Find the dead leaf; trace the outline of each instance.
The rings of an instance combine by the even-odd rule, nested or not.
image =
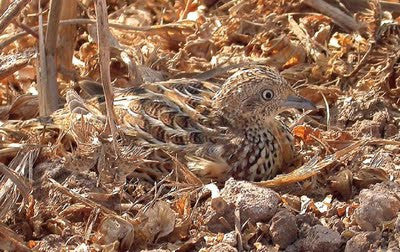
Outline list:
[[[176,213],[170,208],[169,204],[164,201],[157,201],[152,207],[143,213],[139,218],[142,223],[140,226],[140,230],[138,230],[143,238],[150,242],[154,242],[160,238],[164,237],[171,233],[174,230],[176,217]]]
[[[134,236],[134,225],[131,223],[121,218],[114,216],[109,215],[105,218],[100,223],[96,234],[93,241],[106,245],[115,243],[120,241],[121,245],[120,249],[129,250],[132,246],[133,242],[135,241]]]
[[[313,137],[312,136],[319,139],[321,138],[320,130],[315,130],[307,126],[295,126],[293,130],[293,134],[301,139],[307,144],[313,144],[315,141]]]

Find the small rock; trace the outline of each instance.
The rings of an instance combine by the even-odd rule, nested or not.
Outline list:
[[[338,232],[321,225],[315,225],[307,230],[305,234],[304,233],[305,238],[301,239],[300,241],[296,242],[301,244],[300,246],[302,251],[311,251],[320,252],[318,251],[330,252],[339,251],[342,242],[340,234]]]
[[[257,222],[268,222],[274,215],[277,211],[278,205],[281,201],[279,195],[271,189],[260,187],[252,183],[245,181],[237,181],[233,179],[229,179],[225,184],[224,188],[221,192],[221,197],[227,204],[223,211],[217,213],[212,207],[209,207],[206,214],[208,229],[212,232],[221,232],[225,233],[233,230],[235,217],[234,214],[236,207],[240,212],[240,219],[241,223],[248,221],[254,224]]]
[[[254,223],[259,222],[266,222],[270,220],[276,212],[278,205],[281,201],[279,195],[274,191],[270,189],[262,187],[256,186],[255,184],[245,181],[238,181],[231,179],[226,182],[224,189],[221,191],[221,196],[225,199],[227,203],[233,203],[239,208],[241,216],[241,222],[243,223],[248,220]]]
[[[369,250],[374,243],[378,241],[381,237],[380,233],[376,231],[374,232],[363,232],[358,234],[353,237],[346,243],[345,252],[358,252],[369,251]]]
[[[296,220],[296,217],[290,212],[286,209],[284,209],[275,214],[271,221],[270,233],[272,240],[275,244],[279,244],[280,248],[284,249],[291,244],[297,239],[298,231]]]
[[[208,249],[209,252],[218,252],[222,251],[227,252],[237,252],[238,250],[230,245],[226,243],[219,243],[213,246]]]
[[[313,226],[321,223],[317,217],[316,217],[314,213],[306,212],[308,213],[300,214],[296,215],[297,222],[298,226],[304,225],[305,224],[309,226]]]
[[[398,212],[400,209],[400,202],[399,198],[395,194],[395,187],[389,190],[386,186],[377,184],[373,189],[365,189],[360,192],[359,199],[360,203],[360,207],[355,210],[354,216],[355,220],[362,230],[367,231],[375,231],[377,227],[381,227],[384,222],[391,220],[396,217]]]
[[[340,233],[342,233],[345,229],[345,224],[344,224],[342,219],[338,218],[337,219],[333,219],[332,222],[333,223],[332,228]]]
[[[259,252],[278,252],[280,251],[278,246],[274,246],[267,244],[263,244],[261,245],[257,247],[256,246],[256,251]]]
[[[232,246],[232,247],[236,247],[237,245],[237,239],[235,231],[231,231],[231,232],[224,234],[223,243],[225,243]]]

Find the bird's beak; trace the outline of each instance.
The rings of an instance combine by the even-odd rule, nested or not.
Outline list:
[[[287,107],[288,108],[293,108],[309,110],[316,110],[317,108],[312,102],[306,99],[299,96],[293,95],[289,95],[285,101],[284,100],[283,106]]]

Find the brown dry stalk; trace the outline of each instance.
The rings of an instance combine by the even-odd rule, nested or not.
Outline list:
[[[14,0],[8,7],[6,11],[1,15],[0,20],[0,35],[8,25],[12,22],[13,18],[17,16],[20,12],[30,1],[31,0]]]
[[[322,0],[304,0],[303,2],[309,6],[330,17],[331,17],[334,22],[348,32],[354,32],[359,31],[360,27],[361,29],[361,24],[357,22],[354,18],[348,15],[339,9],[329,4]]]
[[[74,68],[72,62],[76,41],[77,33],[77,25],[73,25],[69,26],[61,26],[59,29],[59,33],[63,37],[58,41],[57,46],[57,52],[58,50],[57,58],[57,62],[58,68],[62,68],[69,72],[74,71]],[[79,1],[62,1],[62,9],[60,15],[60,19],[64,20],[67,19],[76,18],[78,10],[77,6]],[[71,76],[67,74],[62,73],[62,77],[66,80],[70,80]]]
[[[57,73],[56,54],[59,22],[62,4],[62,0],[51,0],[50,6],[50,10],[48,20],[48,28],[46,32],[45,45],[44,50],[45,54],[41,54],[41,57],[46,57],[46,72],[41,71],[41,75],[47,75],[46,82],[41,82],[40,85],[44,85],[41,90],[42,92],[41,96],[39,93],[39,107],[40,115],[43,116],[49,115],[53,112],[58,108],[58,96]]]
[[[109,36],[110,32],[108,22],[107,10],[107,6],[105,0],[96,0],[95,9],[96,13],[97,27],[97,34],[99,49],[100,68],[101,76],[105,98],[106,107],[107,113],[107,122],[106,131],[110,130],[112,135],[113,141],[114,152],[117,153],[117,148],[116,139],[117,129],[115,123],[115,116],[113,108],[113,96],[114,96],[111,84],[110,67],[110,53]]]

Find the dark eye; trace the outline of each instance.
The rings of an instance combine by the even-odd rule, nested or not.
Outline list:
[[[271,100],[274,96],[274,92],[272,90],[268,89],[264,90],[262,93],[262,97],[263,99],[269,101],[267,100]]]

